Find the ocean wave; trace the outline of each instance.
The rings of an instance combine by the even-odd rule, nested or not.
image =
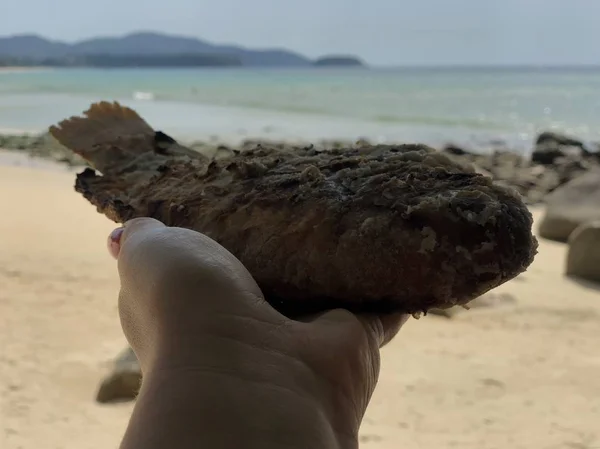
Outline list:
[[[155,94],[151,92],[139,91],[134,91],[132,96],[134,100],[147,101],[151,101],[155,100]]]
[[[313,106],[313,107],[294,104],[291,103],[286,105],[257,101],[229,101],[222,104],[214,104],[220,106],[225,106],[239,108],[258,109],[268,111],[291,113],[297,113],[311,115],[340,115],[330,110]],[[198,102],[202,104],[208,104],[204,102]]]
[[[412,116],[377,115],[371,118],[376,122],[387,123],[391,123],[425,125],[431,125],[449,127],[461,127],[475,129],[502,130],[506,130],[510,129],[510,126],[502,123],[483,119],[476,119],[456,117]]]
[[[401,125],[406,124],[417,125],[465,128],[494,131],[511,130],[512,126],[508,123],[503,123],[486,119],[462,117],[416,116],[368,113],[359,114],[355,112],[362,110],[359,104],[347,111],[325,107],[311,106],[254,101],[228,101],[224,103],[213,103],[196,100],[184,100],[173,97],[168,101],[183,101],[206,105],[222,106],[236,108],[261,110],[271,112],[326,116],[330,118],[350,119],[380,123]],[[168,100],[165,96],[160,100]]]
[[[0,85],[0,95],[27,95],[44,93],[46,95],[65,95],[74,97],[91,96],[99,99],[107,97],[118,98],[127,98],[137,101],[160,103],[164,102],[221,107],[242,110],[253,110],[277,114],[297,114],[309,117],[325,117],[329,119],[352,120],[390,125],[410,125],[431,126],[449,128],[466,128],[476,130],[503,131],[510,131],[514,129],[514,124],[507,115],[506,121],[496,121],[485,118],[435,115],[409,115],[400,113],[396,114],[392,111],[383,113],[371,104],[362,104],[358,102],[350,107],[345,108],[340,105],[312,104],[285,103],[281,101],[266,101],[258,99],[245,99],[228,98],[224,99],[202,98],[176,93],[145,90],[134,90],[124,96],[118,92],[104,93],[82,90],[67,89],[57,86],[42,85],[38,84],[34,90],[31,86],[15,86],[10,90],[5,91]]]
[[[405,126],[509,132],[548,125],[551,119],[575,125],[591,123],[598,112],[593,95],[581,95],[582,84],[576,79],[565,84],[561,77],[541,84],[537,78],[506,82],[503,77],[493,88],[481,88],[491,82],[487,79],[476,78],[475,88],[467,81],[459,83],[451,75],[448,82],[440,83],[437,77],[428,86],[426,78],[417,85],[410,76],[404,82],[400,73],[397,78],[377,77],[358,82],[356,78],[344,78],[343,73],[335,83],[329,78],[304,79],[305,73],[258,82],[256,78],[241,72],[235,77],[214,79],[205,72],[152,72],[152,77],[138,77],[136,72],[129,71],[57,70],[25,77],[5,76],[0,84],[0,106],[12,108],[19,104],[20,96],[27,96],[25,104],[30,105],[37,95],[43,95],[48,103],[55,97],[64,96],[73,99],[119,99],[125,102],[132,101],[182,104],[226,108],[250,114],[253,109],[271,115],[290,115],[290,120],[306,118],[312,122],[321,118],[337,122],[343,121],[376,123],[391,128]],[[597,83],[585,79],[584,89],[594,89]],[[568,94],[577,96],[566,104],[563,96]]]

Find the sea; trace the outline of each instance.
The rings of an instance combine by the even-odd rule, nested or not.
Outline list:
[[[80,114],[93,102],[101,100],[118,101],[136,109],[153,127],[184,141],[214,141],[235,143],[245,139],[265,139],[310,142],[322,140],[348,140],[367,139],[373,142],[418,142],[436,145],[451,143],[482,151],[502,146],[517,151],[528,152],[540,131],[552,130],[575,136],[589,143],[600,141],[600,68],[462,68],[441,68],[213,69],[58,69],[0,72],[0,132],[42,132],[50,125],[72,115]]]

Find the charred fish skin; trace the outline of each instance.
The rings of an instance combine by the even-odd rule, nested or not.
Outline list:
[[[304,147],[292,151],[261,147],[214,161],[178,144],[173,138],[153,129],[134,112],[115,103],[102,103],[85,112],[87,119],[70,118],[51,130],[57,139],[90,162],[101,174],[89,169],[78,175],[75,189],[109,218],[120,223],[135,217],[150,216],[170,225],[201,231],[221,244],[246,266],[273,307],[287,314],[311,313],[339,307],[361,312],[393,312],[414,313],[466,303],[525,271],[535,257],[537,242],[531,231],[533,218],[517,194],[424,145],[382,145],[320,151]],[[130,133],[123,119],[132,121]],[[78,135],[86,130],[86,137],[79,140]],[[90,128],[96,131],[95,137],[89,135]]]

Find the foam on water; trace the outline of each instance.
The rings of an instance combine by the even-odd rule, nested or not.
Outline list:
[[[132,96],[134,100],[147,101],[151,101],[155,99],[154,93],[150,92],[135,91]]]

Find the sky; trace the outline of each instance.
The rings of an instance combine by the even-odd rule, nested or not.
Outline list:
[[[555,64],[600,64],[600,25],[600,1],[596,0],[217,0],[0,0],[0,35],[31,33],[69,42],[96,36],[121,35],[136,31],[155,31],[201,38],[215,43],[240,44],[251,48],[284,47],[312,57],[328,54],[354,54],[375,65],[420,65]]]

